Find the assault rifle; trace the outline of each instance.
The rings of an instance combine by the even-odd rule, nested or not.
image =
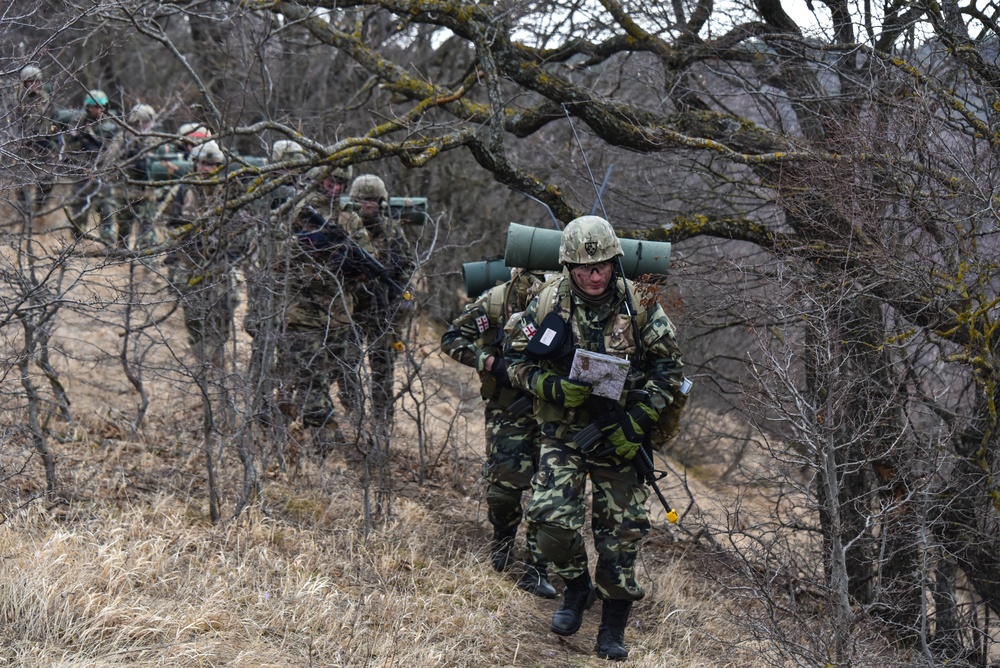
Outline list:
[[[608,416],[586,426],[575,435],[574,440],[581,452],[588,454],[593,453],[601,441],[618,426],[625,415],[616,405],[614,410],[600,411]],[[665,498],[657,483],[665,474],[658,476],[648,449],[649,435],[647,435],[646,442],[639,449],[632,462],[640,482],[650,486],[665,510],[667,519],[672,523],[677,523],[679,517],[677,512]],[[642,390],[632,390],[629,394],[629,403],[639,400],[648,400],[648,393]],[[607,456],[613,452],[613,447],[598,453],[597,457]]]
[[[666,512],[666,518],[672,523],[677,523],[679,519],[679,515],[669,502],[665,498],[662,492],[657,485],[657,481],[663,477],[663,475],[658,476],[653,464],[651,457],[645,446],[641,446],[633,460],[633,464],[641,481],[649,485],[655,493]]]
[[[311,251],[330,254],[331,260],[335,258],[344,272],[349,275],[364,275],[378,280],[386,284],[390,289],[390,299],[402,297],[404,301],[409,301],[411,297],[405,286],[392,277],[388,269],[350,237],[340,224],[329,221],[313,208],[307,206],[302,209],[299,219],[307,224],[307,229],[294,233],[300,243]]]

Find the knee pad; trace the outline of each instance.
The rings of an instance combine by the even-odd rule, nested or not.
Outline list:
[[[521,501],[522,494],[521,490],[513,489],[492,484],[487,487],[486,499],[489,510],[498,514],[516,514],[519,518],[522,512]]]
[[[542,524],[537,526],[537,545],[546,558],[554,564],[564,564],[569,562],[574,556],[585,551],[583,540],[579,532],[561,527],[548,524]]]

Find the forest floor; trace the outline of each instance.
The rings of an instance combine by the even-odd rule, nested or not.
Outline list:
[[[210,441],[222,519],[211,522],[201,398],[193,382],[181,312],[174,309],[161,272],[134,262],[107,262],[95,243],[70,262],[51,344],[52,363],[72,403],[70,420],[47,408],[42,418],[59,485],[58,498],[44,496],[46,477],[28,428],[16,361],[23,356],[24,335],[4,333],[5,366],[0,448],[0,666],[474,666],[575,667],[607,665],[592,652],[601,610],[595,605],[578,634],[562,639],[547,630],[558,601],[536,599],[513,586],[518,572],[494,573],[485,550],[490,532],[481,480],[484,439],[477,378],[438,351],[439,325],[418,318],[413,339],[397,370],[397,387],[407,387],[396,412],[390,462],[381,479],[362,449],[340,448],[323,460],[314,455],[306,435],[294,426],[282,442],[252,441],[263,483],[260,496],[237,514],[244,472],[235,435]],[[648,595],[635,606],[625,639],[632,653],[627,665],[645,667],[782,665],[741,620],[748,605],[737,593],[744,583],[734,552],[744,537],[720,545],[747,504],[766,514],[763,501],[722,481],[738,447],[721,442],[695,456],[678,441],[666,457],[657,461],[672,471],[660,484],[684,515],[679,526],[670,525],[651,494],[652,531],[643,542],[637,575]],[[239,405],[249,339],[238,330],[230,348],[232,404]],[[148,323],[142,334],[123,337],[125,316]],[[691,425],[724,419],[690,408]],[[51,254],[67,242],[56,234],[42,239]],[[150,401],[138,429],[134,428],[143,393]],[[33,379],[44,390],[47,381],[32,368]]]

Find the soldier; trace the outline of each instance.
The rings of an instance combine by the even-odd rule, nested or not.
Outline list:
[[[18,104],[16,123],[22,149],[19,156],[21,164],[31,172],[29,182],[24,183],[20,191],[20,199],[25,206],[33,206],[35,210],[42,211],[54,185],[56,165],[60,138],[55,123],[56,114],[51,95],[44,84],[41,70],[37,66],[27,65],[19,72]],[[35,186],[34,198],[30,192],[30,184]]]
[[[162,155],[168,152],[163,140],[150,134],[156,130],[156,113],[152,106],[138,103],[129,113],[129,123],[133,129],[125,141],[122,155],[127,176],[130,182],[125,186],[126,205],[119,215],[119,224],[124,240],[129,238],[132,228],[136,228],[136,247],[141,248],[156,245],[157,237],[153,220],[157,205],[158,189],[144,184],[152,179],[150,167],[158,154]],[[164,160],[165,174],[168,178],[177,169],[174,163]]]
[[[315,192],[309,194],[309,203],[324,215],[330,218],[339,218],[342,211],[341,202],[341,196],[346,193],[353,171],[352,166],[332,168],[316,167],[307,172],[307,180],[314,181],[323,175],[323,179],[318,184]]]
[[[374,413],[387,430],[391,431],[394,413],[394,363],[398,351],[405,348],[402,340],[412,314],[412,302],[395,286],[406,286],[416,266],[414,255],[400,224],[388,217],[388,191],[382,179],[372,174],[364,174],[355,179],[350,188],[350,198],[358,210],[349,216],[346,225],[351,236],[386,268],[388,276],[370,276],[358,285],[356,293],[356,321],[360,335],[367,347],[371,370]]]
[[[609,222],[597,216],[585,216],[569,222],[562,234],[559,256],[563,274],[545,285],[510,331],[505,355],[512,384],[535,395],[535,415],[541,426],[539,466],[532,483],[533,493],[527,514],[528,524],[537,527],[539,546],[566,584],[563,603],[552,618],[551,631],[563,637],[577,633],[594,591],[581,531],[585,518],[585,483],[589,474],[592,487],[592,531],[598,559],[595,570],[596,594],[604,603],[595,652],[604,659],[623,660],[628,656],[623,637],[632,603],[644,596],[634,574],[639,541],[650,530],[645,505],[649,492],[639,482],[632,458],[644,447],[661,413],[681,395],[682,363],[672,324],[658,304],[647,307],[635,295],[632,284],[619,274],[622,249]],[[607,354],[631,361],[626,385],[617,401],[591,399],[591,384],[568,378],[575,349]],[[601,439],[586,449],[576,442],[583,428],[594,424]]]
[[[178,130],[178,134],[181,138],[179,143],[179,147],[185,158],[190,159],[190,155],[193,148],[201,142],[212,138],[212,133],[205,125],[198,123],[190,122],[182,124]]]
[[[225,195],[224,184],[203,189],[186,183],[180,183],[170,188],[157,207],[156,220],[161,223],[174,242],[166,261],[170,269],[170,281],[179,296],[191,348],[202,367],[221,371],[225,369],[225,345],[229,338],[235,305],[231,295],[230,248],[223,237],[218,220],[205,217],[214,208],[222,204]],[[192,154],[195,173],[207,177],[217,174],[224,166],[225,157],[215,140],[195,147]]]
[[[283,281],[283,293],[289,296],[284,312],[284,332],[277,349],[277,374],[280,382],[279,405],[285,414],[299,415],[303,425],[311,429],[313,441],[318,454],[325,456],[336,446],[346,444],[347,440],[340,426],[330,392],[333,381],[339,380],[342,392],[351,393],[357,387],[356,354],[347,349],[353,340],[351,333],[355,312],[354,293],[347,287],[354,284],[360,270],[352,261],[346,230],[341,227],[336,215],[326,215],[303,198],[296,202],[294,186],[282,186],[288,189],[285,198],[277,201],[272,224],[288,242],[285,262],[270,271],[284,274],[275,281]],[[275,143],[272,158],[275,162],[296,161],[305,156],[300,146],[288,140]],[[363,228],[359,233],[362,244],[372,244]]]
[[[513,416],[509,406],[523,394],[511,385],[503,352],[503,329],[510,316],[523,310],[527,303],[530,290],[544,280],[543,275],[516,269],[511,280],[487,291],[467,307],[441,337],[442,350],[459,362],[478,370],[481,382],[481,395],[485,402],[485,421],[487,444],[487,456],[483,471],[487,484],[488,517],[493,529],[490,551],[493,568],[498,571],[506,570],[514,559],[512,554],[517,530],[522,518],[522,492],[529,489],[538,459],[538,425],[532,415]],[[554,598],[556,593],[547,578],[547,560],[538,546],[535,526],[529,526],[525,536],[529,556],[523,573],[517,582],[518,587],[543,598]]]
[[[75,236],[79,238],[88,232],[90,212],[96,208],[101,215],[100,234],[101,240],[109,246],[117,244],[120,239],[117,216],[120,206],[113,168],[117,166],[122,144],[118,125],[106,116],[109,101],[107,96],[102,90],[91,90],[83,97],[83,111],[75,113],[71,119],[66,141],[66,156],[75,169],[78,179],[68,207],[68,216]]]

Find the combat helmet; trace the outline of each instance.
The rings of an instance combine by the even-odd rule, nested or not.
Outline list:
[[[142,126],[152,123],[155,119],[156,113],[154,109],[151,105],[140,103],[132,108],[129,119],[132,123],[137,125]]]
[[[292,140],[282,139],[275,142],[272,148],[272,162],[279,162],[298,159],[304,157],[304,151],[302,145]]]
[[[85,94],[83,101],[83,106],[85,107],[98,106],[106,108],[108,105],[109,99],[104,91],[97,89],[92,89]]]
[[[560,243],[559,260],[562,265],[573,265],[594,264],[610,260],[618,256],[624,255],[621,245],[612,227],[608,221],[598,216],[589,215],[575,218],[563,230]]]
[[[350,181],[353,175],[353,167],[349,165],[345,167],[336,167],[329,173],[329,177],[341,178],[345,181]]]
[[[516,310],[522,310],[539,292],[541,287],[546,281],[545,271],[529,270],[522,268],[515,268],[511,270],[511,278],[510,285],[512,294],[508,297],[516,296]]]
[[[29,81],[40,81],[42,78],[42,71],[37,66],[31,65],[26,65],[20,72],[19,79],[22,84]]]
[[[210,138],[212,135],[211,131],[209,130],[202,124],[195,122],[183,123],[178,130],[178,134],[191,140],[195,140]]]
[[[353,200],[369,199],[384,202],[388,202],[388,192],[385,184],[383,180],[377,176],[372,174],[363,174],[356,178],[353,182],[348,196]]]
[[[203,162],[211,164],[220,165],[225,162],[225,157],[216,141],[211,140],[203,144],[194,147],[191,152],[191,160],[195,162]]]

